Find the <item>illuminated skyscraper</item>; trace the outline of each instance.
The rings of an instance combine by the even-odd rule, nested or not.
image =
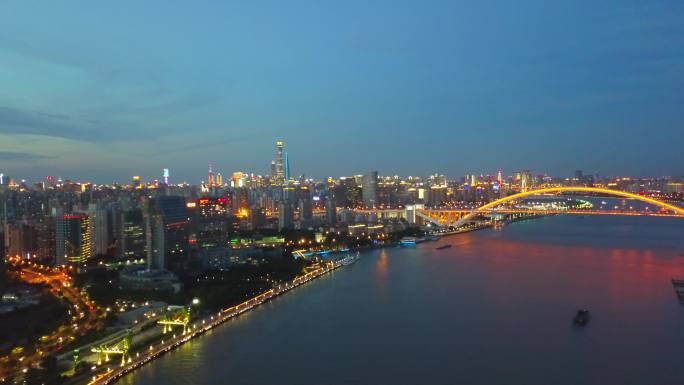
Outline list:
[[[285,152],[284,157],[284,182],[285,184],[289,184],[290,174],[289,159],[288,154],[289,153]]]
[[[271,161],[271,182],[274,183],[275,183],[276,177],[276,163],[275,161]]]
[[[121,258],[132,259],[141,258],[146,255],[145,248],[146,244],[145,231],[145,221],[143,216],[143,212],[140,208],[136,208],[122,213],[122,222],[119,246],[119,254]]]
[[[284,152],[284,142],[280,140],[276,142],[276,149],[275,172],[275,180],[276,184],[281,185],[285,184],[285,177]]]
[[[170,169],[167,168],[163,169],[163,178],[164,184],[168,186],[169,185],[169,181],[170,175],[169,170]]]
[[[56,230],[55,234],[56,242],[56,264],[61,265],[68,263],[82,263],[91,257],[91,248],[90,229],[91,231],[90,219],[87,214],[82,213],[66,214],[62,214],[58,213],[56,217]]]
[[[214,175],[211,162],[210,162],[208,166],[208,174],[207,185],[211,187],[215,185]]]

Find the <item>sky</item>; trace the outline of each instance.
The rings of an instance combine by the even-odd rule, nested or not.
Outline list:
[[[101,183],[130,180],[132,175],[159,179],[163,168],[170,168],[172,180],[196,183],[206,178],[208,162],[225,175],[237,170],[267,174],[275,154],[275,140],[285,140],[293,174],[319,177],[349,175],[375,170],[385,175],[426,175],[436,172],[455,177],[468,173],[509,173],[524,169],[561,176],[571,176],[576,168],[605,175],[659,176],[684,174],[684,1],[671,1],[454,1],[353,0],[339,1],[156,1],[58,1],[0,0],[0,173],[34,181],[47,175]]]

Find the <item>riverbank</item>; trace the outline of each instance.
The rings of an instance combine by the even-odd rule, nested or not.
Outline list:
[[[684,311],[673,292],[671,277],[684,278],[684,260],[677,256],[684,248],[682,233],[684,222],[664,219],[587,216],[583,219],[560,215],[522,222],[498,232],[490,230],[472,232],[438,242],[370,251],[349,269],[341,269],[308,286],[214,330],[208,338],[202,338],[132,373],[114,385],[176,385],[255,384],[310,385],[387,384],[400,385],[461,383],[479,385],[510,382],[511,377],[530,385],[579,383],[584,385],[657,383],[676,385],[682,376],[680,343],[684,334]],[[584,329],[576,329],[571,322],[578,308],[591,308],[593,319]],[[453,244],[447,251],[435,250],[441,244]],[[657,360],[642,360],[645,354],[661,357]],[[648,330],[648,338],[635,338]]]
[[[139,352],[129,358],[124,365],[115,369],[109,368],[103,373],[93,376],[88,385],[103,384],[113,384],[127,374],[175,349],[191,340],[201,336],[216,327],[231,319],[256,307],[273,298],[283,294],[314,279],[333,271],[344,265],[338,261],[331,261],[318,269],[298,277],[287,283],[281,284],[244,302],[221,311],[189,325],[189,331],[184,335],[174,336],[166,341],[162,340],[157,346],[150,345],[149,349],[143,352]]]

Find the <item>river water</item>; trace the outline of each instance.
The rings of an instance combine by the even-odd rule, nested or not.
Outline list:
[[[392,248],[365,253],[361,260],[278,298],[192,342],[124,378],[121,383],[131,385],[215,385],[219,384],[250,385],[273,384],[287,385],[504,384],[683,384],[684,376],[684,306],[679,304],[669,279],[684,278],[684,220],[671,218],[579,217],[558,216],[516,223],[499,230],[484,230],[445,238],[413,248]],[[594,315],[586,327],[580,330],[571,324],[577,308],[588,307]],[[452,244],[452,249],[435,250],[441,244]]]

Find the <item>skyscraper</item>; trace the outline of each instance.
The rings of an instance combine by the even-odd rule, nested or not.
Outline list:
[[[214,180],[214,175],[211,162],[208,165],[208,174],[207,185],[211,187],[214,186],[215,181]]]
[[[281,201],[279,206],[278,227],[279,230],[288,229],[293,229],[293,213],[294,211],[293,204],[288,200]]]
[[[362,199],[364,206],[369,207],[375,207],[377,203],[377,187],[378,171],[373,171],[369,173],[364,175],[362,179]]]
[[[145,219],[143,216],[143,211],[139,208],[134,209],[122,212],[122,222],[119,246],[119,252],[120,258],[133,259],[141,258],[146,255],[145,250],[146,245],[145,230]]]
[[[337,221],[337,212],[335,203],[332,197],[328,197],[326,201],[326,223],[329,225],[334,225]]]
[[[151,229],[151,235],[148,228],[148,237],[152,235],[152,245],[153,255],[150,263],[153,268],[160,269],[168,268],[175,269],[180,268],[185,261],[185,257],[188,251],[189,237],[189,219],[185,198],[178,196],[163,196],[155,199],[150,202],[149,212],[147,222]]]
[[[284,184],[289,184],[290,176],[289,158],[287,152],[285,152],[284,157]]]
[[[312,213],[312,201],[310,197],[301,198],[298,205],[299,215],[300,221],[307,223],[310,222],[313,216]]]
[[[276,149],[275,172],[275,181],[277,185],[283,185],[285,182],[285,175],[284,154],[283,156],[284,150],[284,142],[280,140],[276,142]]]
[[[90,220],[88,215],[83,213],[63,214],[58,212],[56,216],[56,230],[55,234],[56,242],[56,264],[61,265],[68,263],[82,263],[91,257]]]
[[[107,210],[97,204],[93,204],[91,203],[88,208],[88,213],[90,220],[90,231],[92,252],[96,255],[106,255],[109,244],[109,223]]]
[[[276,180],[276,163],[275,161],[271,161],[271,175],[270,173],[271,179],[271,183],[274,184]]]

